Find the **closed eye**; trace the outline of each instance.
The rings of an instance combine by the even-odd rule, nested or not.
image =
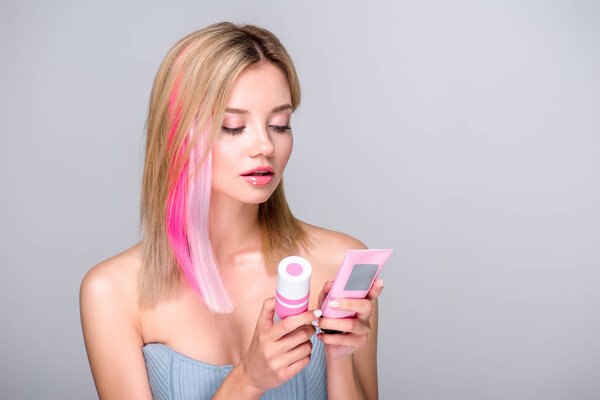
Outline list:
[[[222,130],[227,133],[235,136],[236,135],[240,135],[245,127],[231,128],[223,126],[222,125]],[[291,126],[288,125],[284,126],[271,125],[272,128],[277,132],[281,133],[285,133],[286,131],[291,129]]]
[[[273,125],[272,127],[277,131],[282,133],[286,131],[291,129],[292,128],[288,125],[284,126],[277,126]]]
[[[222,130],[228,134],[237,135],[241,134],[244,127],[234,128],[230,128],[223,126],[222,125]]]

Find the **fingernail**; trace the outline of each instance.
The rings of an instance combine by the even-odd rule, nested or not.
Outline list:
[[[319,324],[319,319],[315,319],[310,323],[314,326],[317,327]]]
[[[334,300],[329,303],[329,306],[333,308],[338,308],[340,304],[339,301],[335,300]]]
[[[322,311],[319,309],[317,309],[313,311],[313,315],[317,318],[320,318],[322,314]]]
[[[378,283],[381,288],[383,288],[383,278],[380,278],[378,281],[380,282]]]

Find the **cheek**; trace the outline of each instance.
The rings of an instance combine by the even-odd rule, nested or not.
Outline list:
[[[274,161],[277,168],[282,174],[285,169],[292,152],[293,145],[293,141],[290,137],[277,143],[276,156]]]
[[[228,168],[229,160],[228,162],[227,152],[223,151],[223,150],[219,145],[215,145],[212,149],[212,176],[218,176],[224,173]]]
[[[291,135],[284,141],[284,145],[282,147],[282,152],[281,152],[283,160],[282,161],[283,165],[287,164],[287,162],[289,159],[291,155],[293,148],[293,136]]]

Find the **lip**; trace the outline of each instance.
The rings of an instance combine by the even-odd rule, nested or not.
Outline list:
[[[243,176],[244,179],[251,184],[259,186],[268,185],[273,181],[274,177],[274,175],[267,175],[265,176]]]
[[[241,175],[245,175],[250,174],[255,172],[266,171],[271,173],[274,174],[274,169],[269,166],[258,166],[241,174]]]

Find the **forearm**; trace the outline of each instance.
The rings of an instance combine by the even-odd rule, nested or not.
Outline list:
[[[219,388],[212,398],[214,400],[242,399],[247,400],[251,400],[260,399],[263,393],[253,387],[244,372],[242,364],[236,364],[224,380]]]
[[[336,400],[340,399],[349,400],[366,400],[365,396],[358,377],[355,371],[353,357],[354,356],[350,355],[340,359],[331,359],[326,356],[327,370],[327,392],[329,400]]]

